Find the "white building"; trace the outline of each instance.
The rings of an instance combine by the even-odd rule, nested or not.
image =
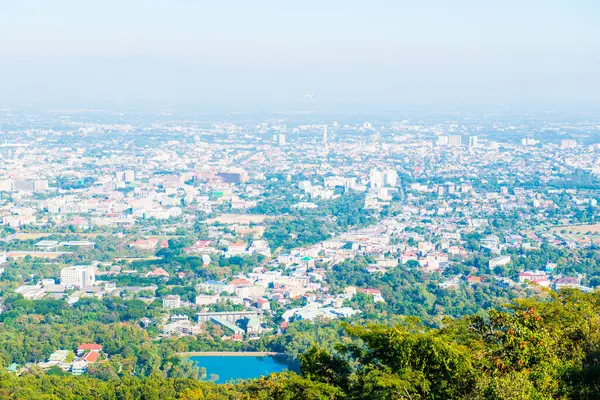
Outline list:
[[[550,281],[547,274],[542,271],[519,271],[519,283],[531,282],[537,284],[541,286],[548,287],[550,286]]]
[[[497,266],[502,266],[506,265],[511,262],[511,257],[508,255],[504,255],[506,256],[501,256],[493,258],[489,260],[489,268],[492,269]]]
[[[247,248],[246,243],[241,242],[237,242],[235,243],[230,243],[227,247],[226,257],[246,255],[245,254],[247,253]]]
[[[234,294],[242,298],[246,298],[255,299],[260,297],[264,295],[266,290],[265,286],[251,285],[239,285],[234,288]]]
[[[163,298],[163,308],[167,309],[171,309],[180,308],[181,306],[181,300],[179,295],[168,295],[164,297]]]
[[[448,146],[461,146],[462,142],[462,136],[458,135],[448,135]]]
[[[478,147],[478,137],[476,136],[469,136],[469,148],[474,148]]]
[[[562,149],[572,149],[577,147],[577,143],[576,140],[568,139],[561,140],[560,147]]]
[[[266,256],[270,256],[271,252],[267,241],[263,240],[255,240],[252,244],[248,250],[248,252],[252,254],[256,253],[257,254],[261,254]]]
[[[11,191],[12,187],[12,183],[13,183],[12,179],[4,179],[0,180],[0,191],[4,191],[7,192]]]
[[[36,285],[25,285],[19,287],[15,289],[15,292],[20,294],[27,300],[33,300],[41,298],[46,294],[42,286]]]
[[[277,142],[279,146],[284,146],[286,143],[286,136],[284,134],[281,134],[277,135]]]
[[[534,146],[540,143],[540,141],[532,138],[523,138],[521,142],[522,145],[525,146]]]
[[[80,375],[84,374],[87,370],[87,363],[84,361],[74,361],[72,365],[72,367],[71,371],[73,375]]]
[[[61,284],[70,287],[76,287],[81,288],[85,286],[91,286],[95,284],[95,272],[94,267],[90,266],[73,266],[71,267],[66,267],[61,269]]]
[[[376,168],[371,168],[369,177],[371,188],[381,188],[385,186],[392,187],[396,187],[397,185],[398,176],[396,171],[392,169],[385,170],[381,170]]]
[[[395,187],[397,186],[397,182],[398,176],[396,171],[391,169],[389,170],[384,171],[384,184],[387,186]]]
[[[382,171],[378,169],[374,168],[370,170],[370,184],[372,188],[376,188],[383,187],[384,185],[384,175]]]
[[[123,171],[120,171],[116,172],[116,178],[117,182],[120,182],[131,183],[135,181],[135,172],[132,170],[127,170]]]
[[[218,302],[220,295],[216,295],[198,294],[195,299],[195,303],[198,305],[206,305],[215,304]]]
[[[16,180],[12,182],[12,191],[23,192],[39,192],[43,191],[48,190],[48,180]]]

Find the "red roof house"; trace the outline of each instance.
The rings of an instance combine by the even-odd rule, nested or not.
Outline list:
[[[147,274],[148,277],[169,277],[169,273],[163,269],[161,268],[157,268],[157,269]]]
[[[95,351],[90,351],[84,356],[82,360],[88,363],[93,363],[97,361],[100,356],[100,353]]]
[[[79,351],[100,351],[104,348],[100,345],[91,343],[86,343],[88,344],[82,344],[76,349]]]
[[[78,347],[76,352],[78,356],[82,356],[85,353],[95,353],[99,355],[99,354],[102,350],[103,346],[93,343],[85,343],[87,344],[82,344]]]

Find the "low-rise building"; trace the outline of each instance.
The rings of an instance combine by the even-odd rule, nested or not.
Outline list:
[[[511,261],[511,257],[508,255],[503,255],[505,256],[500,256],[493,258],[489,260],[489,269],[493,269],[497,266],[503,266],[509,264]]]
[[[546,287],[550,287],[550,281],[547,274],[542,271],[519,271],[519,283],[526,283],[528,282],[536,284],[540,286]]]
[[[195,299],[195,303],[198,305],[207,305],[214,304],[218,303],[219,299],[219,295],[214,295],[198,294]]]
[[[181,306],[181,300],[179,295],[166,295],[168,296],[164,296],[162,300],[163,308],[168,309],[173,309],[180,308]]]

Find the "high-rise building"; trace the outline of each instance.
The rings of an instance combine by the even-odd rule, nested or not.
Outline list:
[[[448,135],[448,145],[451,146],[461,146],[462,142],[462,137],[459,135]]]
[[[540,141],[532,138],[523,138],[521,142],[523,146],[532,146],[536,145],[540,143]]]
[[[218,173],[217,176],[222,179],[226,183],[245,183],[248,179],[248,175],[246,171],[240,168],[234,168]]]
[[[116,181],[119,182],[131,183],[135,181],[135,172],[132,170],[126,170],[124,171],[118,171],[115,173]]]
[[[441,146],[446,145],[448,145],[448,136],[446,135],[442,135],[438,136],[437,144]]]
[[[370,172],[370,184],[372,188],[379,188],[384,186],[384,175],[382,171],[376,168],[372,168]]]
[[[323,132],[323,142],[324,146],[327,146],[328,135],[328,131],[327,126],[325,126]]]
[[[569,149],[576,148],[577,144],[578,143],[574,140],[569,139],[565,139],[560,141],[560,148],[563,149]]]
[[[94,285],[95,281],[95,272],[94,267],[90,266],[74,266],[70,267],[66,267],[61,269],[61,284],[70,287],[76,287],[81,288],[86,286],[90,286]]]
[[[384,176],[384,184],[385,186],[396,187],[397,185],[397,180],[398,176],[396,171],[394,170],[387,170],[383,172]]]
[[[36,180],[35,183],[34,190],[37,192],[45,191],[48,190],[48,180],[44,179],[40,179],[42,180]]]
[[[478,147],[478,137],[476,136],[469,136],[469,148],[473,148]]]
[[[217,172],[212,168],[203,167],[202,169],[197,169],[195,172],[195,176],[197,180],[202,181],[210,181],[214,179],[216,175]]]
[[[397,187],[397,182],[398,176],[396,171],[392,169],[384,170],[383,171],[376,168],[372,168],[369,176],[371,188],[381,188],[385,186],[392,187]]]
[[[13,183],[14,182],[10,179],[2,179],[4,180],[0,180],[0,191],[11,191]]]
[[[22,192],[39,192],[43,191],[48,190],[48,181],[44,179],[40,180],[16,180],[12,181],[12,190]]]
[[[12,189],[13,191],[32,192],[35,190],[35,182],[30,180],[17,180],[13,181]]]
[[[281,134],[277,135],[277,142],[279,146],[284,146],[286,143],[286,136],[284,134]]]
[[[133,170],[128,170],[124,172],[124,181],[128,183],[134,182],[135,180],[135,174]]]

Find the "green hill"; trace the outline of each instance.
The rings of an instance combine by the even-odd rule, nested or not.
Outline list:
[[[0,398],[30,399],[309,399],[600,399],[600,294],[566,291],[559,294],[549,294],[549,300],[518,300],[505,311],[490,310],[487,317],[476,316],[445,320],[439,329],[426,328],[412,319],[392,327],[377,325],[345,327],[351,339],[338,344],[333,352],[316,346],[300,356],[302,376],[291,373],[275,374],[260,379],[221,385],[190,379],[167,378],[157,374],[141,377],[111,375],[104,379],[53,375],[34,369],[20,377],[4,371],[0,376]]]

